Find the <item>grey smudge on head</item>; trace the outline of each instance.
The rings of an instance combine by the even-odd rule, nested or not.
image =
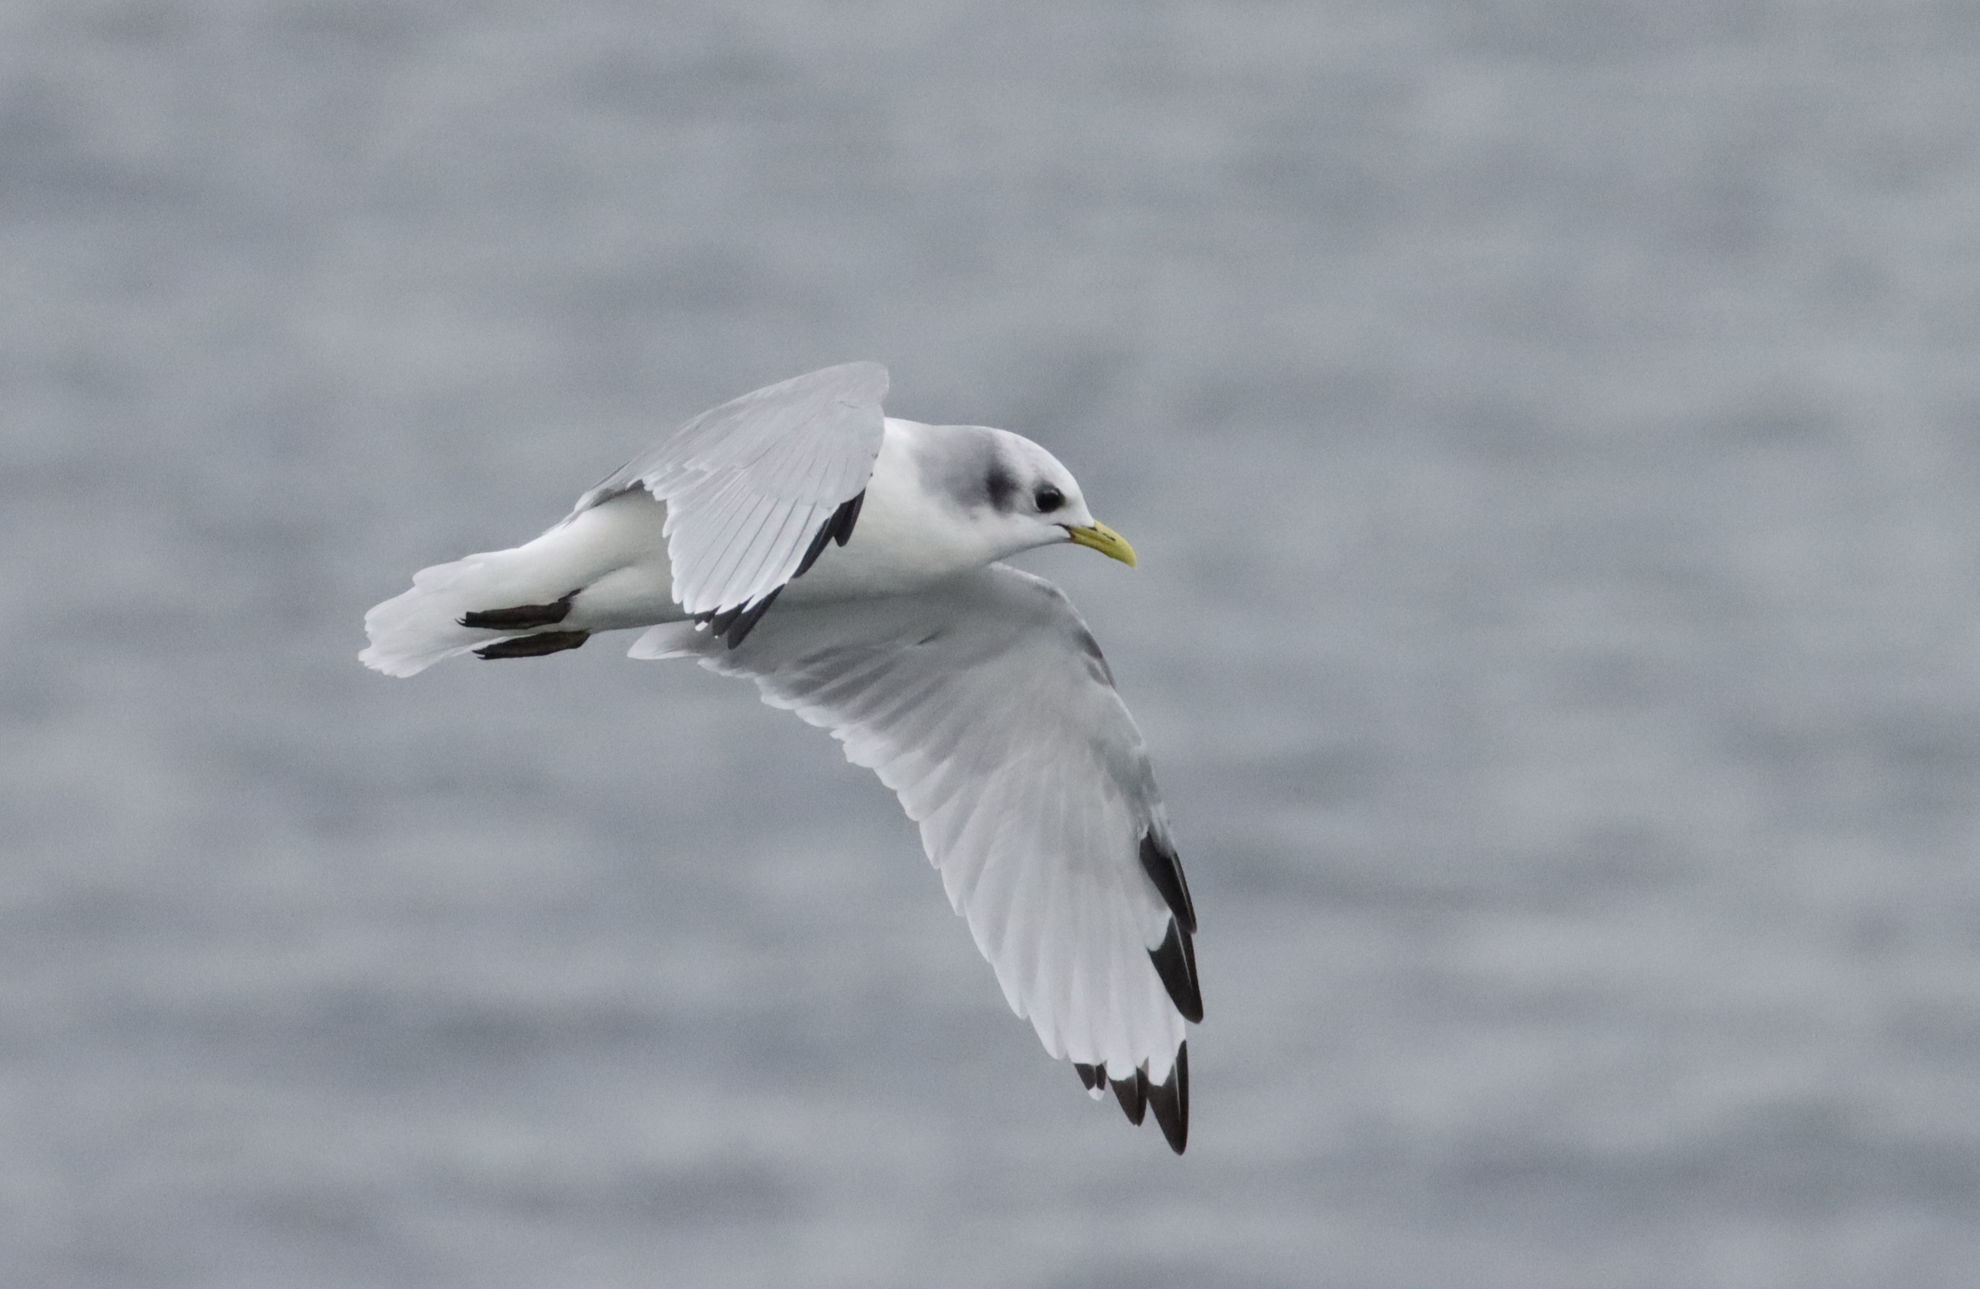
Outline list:
[[[924,487],[951,500],[958,508],[965,510],[987,508],[1003,513],[1014,511],[1021,488],[1018,476],[996,432],[985,427],[967,426],[942,426],[944,433],[925,442],[915,461]]]

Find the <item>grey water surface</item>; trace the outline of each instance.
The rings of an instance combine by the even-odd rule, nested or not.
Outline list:
[[[41,1287],[1226,1286],[1513,1289],[1968,1285],[1980,1261],[1980,10],[1969,3],[1370,0],[808,4],[323,0],[14,0],[0,14],[0,1284]],[[1202,915],[1192,1148],[1183,1159],[1097,1104],[1010,1013],[889,795],[822,736],[691,666],[632,663],[609,637],[573,654],[387,680],[358,667],[362,613],[422,565],[532,536],[618,463],[688,414],[759,384],[853,357],[889,363],[899,415],[1010,426],[1052,447],[1143,557],[1136,573],[1070,548],[1026,557],[1083,606],[1149,739]]]

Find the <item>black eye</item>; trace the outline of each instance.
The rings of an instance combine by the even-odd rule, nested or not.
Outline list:
[[[1040,487],[1034,494],[1034,504],[1040,513],[1050,513],[1060,508],[1065,502],[1064,495],[1054,486],[1048,484]]]

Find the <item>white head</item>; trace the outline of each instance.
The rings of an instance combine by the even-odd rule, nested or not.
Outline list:
[[[983,533],[995,559],[1039,546],[1067,542],[1083,544],[1132,566],[1137,562],[1131,546],[1118,534],[1092,517],[1073,474],[1047,450],[1017,434],[987,426],[938,426],[940,451],[923,452],[918,462],[925,486],[968,515],[971,525]]]

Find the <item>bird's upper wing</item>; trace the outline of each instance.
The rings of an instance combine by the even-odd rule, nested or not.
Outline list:
[[[581,497],[572,515],[637,486],[668,504],[665,526],[675,599],[733,643],[741,640],[785,584],[806,570],[833,538],[842,545],[850,537],[883,435],[882,401],[889,385],[887,370],[877,363],[857,362],[823,369],[754,391],[696,417]]]
[[[1192,945],[1195,915],[1140,736],[1089,630],[1052,584],[999,564],[910,595],[820,604],[790,604],[730,651],[683,623],[652,628],[632,647],[634,657],[695,656],[717,672],[753,678],[767,701],[833,733],[852,763],[872,768],[898,796],[1016,1013],[1030,1018],[1049,1053],[1072,1060],[1094,1095],[1109,1080],[1133,1121],[1151,1107],[1178,1153],[1187,1133],[1187,1069],[1183,1024],[1203,1014]]]

